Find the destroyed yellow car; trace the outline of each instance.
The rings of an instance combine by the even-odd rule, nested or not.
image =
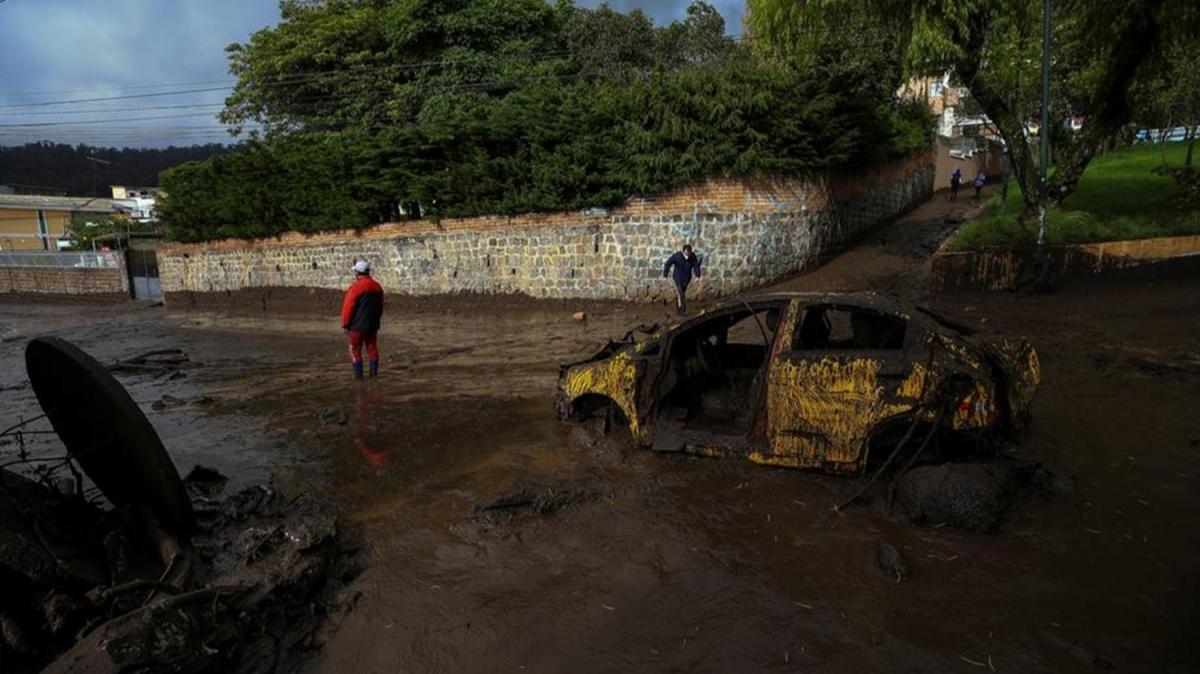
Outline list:
[[[862,472],[873,452],[887,451],[921,426],[944,447],[976,447],[1023,428],[1041,377],[1037,354],[1026,339],[981,338],[925,309],[903,305],[872,295],[774,294],[732,300],[680,324],[636,330],[587,359],[561,366],[558,387],[557,411],[562,419],[602,418],[604,427],[626,426],[637,444],[661,451],[682,451],[709,456],[740,456],[757,463],[849,473]]]

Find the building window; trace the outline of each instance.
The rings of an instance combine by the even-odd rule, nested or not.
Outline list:
[[[938,97],[942,95],[944,90],[944,85],[940,82],[935,82],[931,84],[930,91],[930,95],[933,97]]]

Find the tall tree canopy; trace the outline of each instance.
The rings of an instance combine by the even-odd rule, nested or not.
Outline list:
[[[956,78],[964,83],[1003,136],[1030,212],[1036,205],[1038,182],[1035,151],[1027,139],[1027,123],[1037,118],[1041,55],[1042,2],[1024,0],[749,0],[747,21],[754,35],[772,52],[782,55],[794,54],[806,39],[821,42],[820,31],[834,17],[846,14],[862,18],[867,26],[895,35],[897,50],[890,54],[906,74],[918,75],[952,70]],[[1133,119],[1135,106],[1130,96],[1140,81],[1156,77],[1156,56],[1180,36],[1196,37],[1200,5],[1162,0],[1054,0],[1051,63],[1053,98],[1051,131],[1056,141],[1048,197],[1053,205],[1071,195],[1092,156]],[[1082,130],[1065,132],[1068,118],[1083,118]],[[1200,67],[1192,48],[1190,69]]]
[[[263,235],[285,230],[361,226],[414,213],[437,216],[541,211],[612,205],[633,193],[657,192],[708,175],[790,171],[876,161],[929,146],[929,125],[921,110],[896,105],[893,85],[880,86],[878,70],[870,67],[845,68],[829,54],[805,64],[763,59],[726,34],[722,16],[706,3],[694,2],[683,20],[659,28],[642,12],[621,13],[603,5],[595,10],[541,0],[294,0],[283,4],[283,22],[229,48],[231,68],[239,79],[222,119],[251,131],[253,140],[240,150],[211,161],[185,165],[163,174],[167,197],[161,212],[173,235],[183,239]]]

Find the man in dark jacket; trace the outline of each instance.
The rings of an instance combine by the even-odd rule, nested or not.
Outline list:
[[[348,336],[350,353],[355,379],[363,379],[362,351],[365,345],[369,362],[369,372],[372,379],[378,375],[379,358],[377,344],[377,333],[380,327],[383,308],[383,289],[370,275],[370,266],[366,260],[358,259],[353,267],[355,280],[344,297],[341,320],[342,327]]]
[[[700,260],[694,253],[691,245],[684,245],[681,251],[675,253],[666,261],[663,271],[663,278],[673,277],[677,293],[677,313],[681,315],[686,312],[686,290],[693,276],[698,279],[702,274]]]

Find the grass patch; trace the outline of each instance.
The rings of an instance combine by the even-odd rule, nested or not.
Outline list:
[[[1170,177],[1156,174],[1152,170],[1163,164],[1182,165],[1187,150],[1183,143],[1148,145],[1126,148],[1097,157],[1089,164],[1076,191],[1059,207],[1046,212],[1046,243],[1055,245],[1200,234],[1200,212],[1184,212],[1179,209],[1175,201],[1176,184]],[[989,197],[982,216],[964,224],[949,245],[949,250],[978,250],[986,248],[1032,246],[1036,241],[1036,224],[1031,222],[1028,229],[1021,227],[1017,219],[1023,207],[1020,190],[1015,181],[1010,184],[1007,204],[1002,204],[998,192]]]

